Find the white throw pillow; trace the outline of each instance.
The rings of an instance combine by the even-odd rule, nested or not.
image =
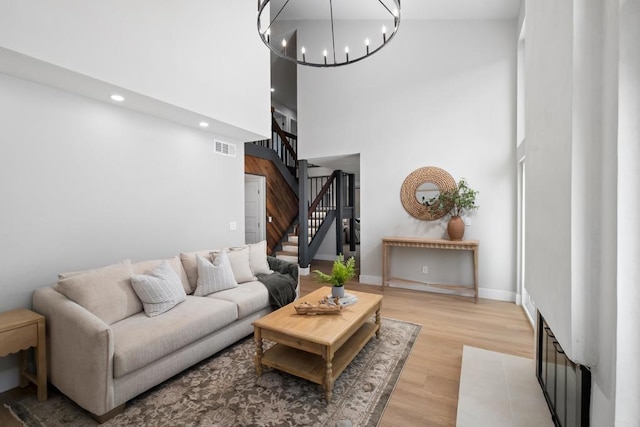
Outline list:
[[[232,248],[226,251],[227,253],[233,274],[237,283],[243,283],[257,280],[251,269],[249,258],[249,247],[245,246],[244,247]],[[214,261],[221,252],[211,252],[211,256]]]
[[[186,300],[186,294],[180,278],[167,260],[164,260],[159,266],[154,269],[148,274],[132,275],[131,280],[132,287],[142,302],[145,313],[150,317],[154,317],[167,311]]]
[[[249,256],[250,266],[252,271],[254,275],[261,274],[270,274],[274,272],[270,268],[267,259],[267,243],[264,239],[263,241],[253,244],[248,244],[249,250]]]
[[[196,255],[198,274],[197,285],[193,295],[197,296],[204,296],[216,292],[237,287],[238,285],[236,281],[230,264],[228,255],[226,251],[221,251],[216,257],[213,263],[199,255]]]

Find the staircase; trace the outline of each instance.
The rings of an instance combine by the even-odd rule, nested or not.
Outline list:
[[[245,157],[245,172],[250,173],[280,175],[276,178],[267,176],[268,184],[280,187],[267,191],[267,215],[271,216],[269,197],[278,197],[286,191],[294,191],[298,201],[298,212],[291,218],[276,218],[280,231],[274,232],[272,223],[267,224],[268,245],[270,253],[278,258],[299,264],[301,268],[306,270],[335,220],[336,244],[336,255],[342,253],[344,240],[343,219],[350,222],[349,230],[355,230],[354,223],[355,179],[354,174],[346,174],[341,171],[334,171],[331,176],[308,177],[308,161],[297,159],[297,137],[282,130],[276,120],[272,116],[272,139],[245,143],[245,156],[257,156],[268,160],[275,165],[268,173],[265,167],[254,166],[258,171],[249,170],[250,165],[258,162],[251,162]],[[355,251],[355,237],[351,236],[351,250]],[[273,209],[279,208],[279,203],[271,203]],[[286,182],[286,184],[276,184],[276,182]],[[287,184],[288,188],[279,188]]]
[[[293,233],[287,235],[287,239],[281,243],[282,249],[276,252],[276,257],[294,263],[298,263],[298,236]]]
[[[335,221],[336,244],[335,255],[342,254],[344,241],[343,222],[349,220],[351,230],[355,230],[355,175],[336,170],[330,176],[312,177],[307,176],[307,161],[302,159],[299,163],[299,174],[300,178],[299,195],[300,201],[299,222],[306,225],[298,228],[299,244],[299,263],[301,268],[307,268],[327,234],[331,230],[331,226]],[[351,235],[351,250],[355,252],[355,236]]]

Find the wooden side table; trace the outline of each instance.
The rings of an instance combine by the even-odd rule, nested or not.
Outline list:
[[[422,284],[437,288],[446,289],[455,294],[474,297],[476,305],[478,301],[478,262],[479,240],[470,240],[456,241],[437,239],[409,237],[383,237],[382,242],[382,287],[388,286],[392,282],[397,282],[405,284]],[[472,288],[462,285],[439,284],[413,281],[391,277],[390,267],[391,267],[391,247],[399,247],[425,249],[456,250],[471,251],[473,254],[473,265],[474,271],[473,276],[474,284]]]
[[[45,317],[25,308],[6,312],[0,314],[0,357],[4,357],[10,354],[20,352],[20,387],[26,387],[30,381],[37,385],[38,400],[43,401],[47,400],[47,374],[45,328]],[[36,356],[36,376],[28,371],[28,350],[31,346],[35,348]]]

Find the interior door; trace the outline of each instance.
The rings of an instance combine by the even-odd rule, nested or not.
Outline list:
[[[250,175],[245,175],[245,243],[255,243],[266,239],[265,223],[266,211],[266,194],[265,189],[266,181],[264,176]]]

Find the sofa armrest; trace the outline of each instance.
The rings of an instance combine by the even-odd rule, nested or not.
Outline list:
[[[109,325],[82,307],[51,288],[39,288],[33,294],[33,310],[45,316],[46,322],[49,379],[58,389],[86,410],[96,415],[101,415],[112,409],[114,404],[113,381],[113,361],[114,347],[112,331]]]
[[[275,257],[267,256],[267,260],[270,268],[271,269],[282,274],[286,274],[290,276],[295,280],[297,284],[296,291],[296,298],[300,298],[300,289],[299,272],[299,268],[297,264],[286,261]]]

